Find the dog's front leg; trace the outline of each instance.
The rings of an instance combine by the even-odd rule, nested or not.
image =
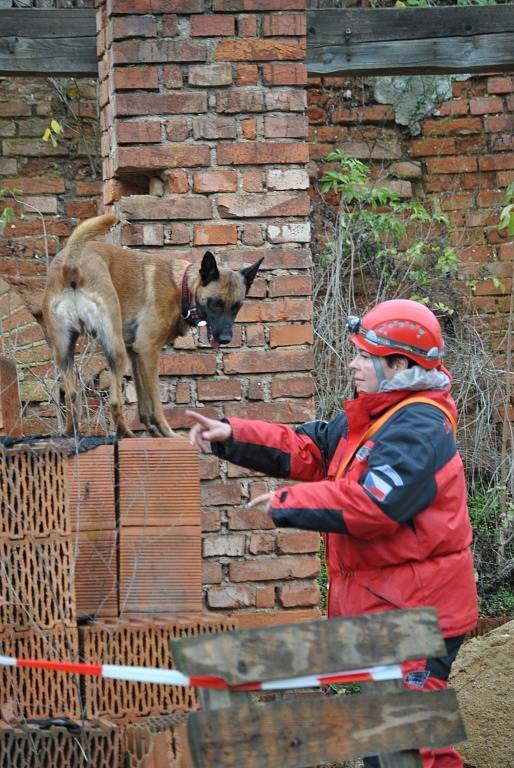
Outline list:
[[[149,398],[151,403],[150,426],[151,433],[157,436],[160,435],[164,437],[177,437],[176,433],[170,428],[166,420],[160,399],[158,369],[159,357],[159,348],[150,348],[148,347],[144,350],[139,351],[138,359],[142,392],[144,393],[144,399]]]
[[[157,437],[161,436],[160,431],[156,428],[152,422],[152,417],[153,409],[151,399],[144,387],[140,358],[133,348],[128,348],[128,352],[131,362],[134,383],[136,390],[139,418],[141,422],[149,433]]]

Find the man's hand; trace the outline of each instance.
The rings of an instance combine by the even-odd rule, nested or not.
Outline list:
[[[271,514],[271,503],[274,495],[273,491],[259,495],[247,504],[248,507],[253,507],[257,506],[262,505],[263,511],[267,514]]]
[[[189,434],[189,440],[192,445],[195,445],[204,452],[209,451],[209,442],[223,442],[229,439],[232,435],[232,429],[229,423],[209,418],[196,411],[187,410],[186,415],[190,416],[195,422],[191,428]]]

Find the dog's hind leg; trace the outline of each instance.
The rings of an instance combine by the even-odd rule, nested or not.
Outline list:
[[[141,422],[146,428],[148,432],[154,436],[160,437],[161,433],[157,429],[152,422],[152,401],[150,397],[147,393],[144,387],[139,356],[131,347],[128,351],[130,357],[133,375],[134,383],[136,390],[139,417]]]
[[[60,390],[64,395],[65,410],[66,416],[65,430],[64,431],[66,435],[78,437],[80,432],[80,421],[79,414],[80,408],[76,383],[76,377],[74,369],[74,356],[75,344],[78,337],[78,332],[72,329],[68,329],[56,337],[53,341],[54,356],[56,365],[62,375],[63,381],[60,385]]]
[[[141,385],[146,397],[150,397],[151,407],[150,423],[152,427],[151,432],[156,436],[171,437],[175,437],[176,433],[170,428],[166,420],[160,399],[158,369],[159,357],[159,347],[153,350],[145,350],[145,352],[139,354],[139,367],[141,378]]]

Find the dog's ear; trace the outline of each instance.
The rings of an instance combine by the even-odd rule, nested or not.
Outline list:
[[[251,286],[259,268],[264,258],[263,257],[257,261],[253,264],[247,267],[242,268],[240,271],[245,281],[246,289],[247,294]]]
[[[215,257],[209,250],[204,255],[201,264],[200,270],[201,284],[205,287],[210,283],[219,280],[219,272]]]

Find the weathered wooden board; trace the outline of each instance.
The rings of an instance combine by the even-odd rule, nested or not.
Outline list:
[[[50,74],[54,76],[64,76],[73,75],[97,77],[96,34],[95,9],[49,9],[43,10],[30,8],[24,9],[0,10],[0,75],[27,75]]]
[[[233,685],[256,681],[272,680],[348,670],[377,665],[392,664],[411,659],[442,656],[446,653],[435,611],[431,609],[417,609],[410,611],[397,611],[354,617],[350,619],[334,619],[237,631],[171,641],[172,654],[178,669],[189,675],[217,674]]]
[[[482,7],[465,7],[387,8],[371,9],[365,8],[317,10],[308,12],[308,40],[306,64],[309,74],[369,74],[376,75],[503,71],[514,69],[514,4]]]
[[[187,723],[188,738],[193,764],[199,768],[296,768],[372,754],[389,753],[422,747],[439,748],[465,739],[465,732],[453,690],[423,693],[410,691],[378,697],[344,696],[268,703],[262,706],[238,706],[206,712],[192,712]]]

